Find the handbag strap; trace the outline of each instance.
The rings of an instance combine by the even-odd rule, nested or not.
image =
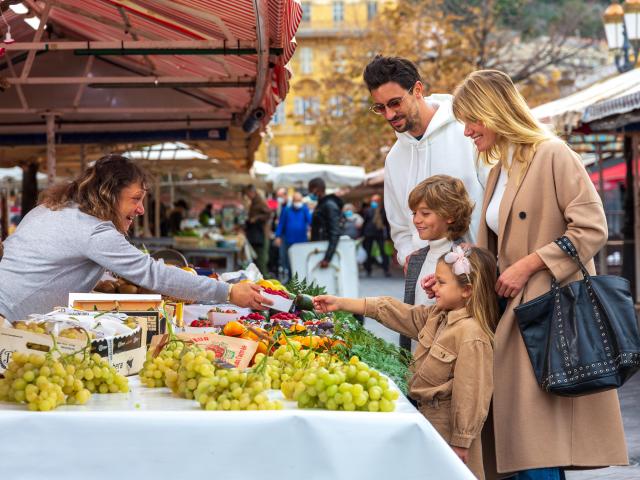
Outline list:
[[[562,236],[555,240],[555,243],[569,256],[574,260],[580,269],[582,273],[585,278],[589,278],[590,274],[589,273],[580,259],[577,250],[571,241],[567,236]]]

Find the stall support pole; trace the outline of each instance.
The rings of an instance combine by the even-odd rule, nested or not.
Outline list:
[[[175,205],[175,188],[173,184],[173,178],[172,173],[169,173],[168,178],[169,182],[170,194],[170,199],[171,207],[172,209]]]
[[[49,113],[46,117],[46,126],[47,148],[47,166],[48,184],[51,185],[54,183],[56,175],[55,139],[55,115]]]
[[[29,162],[22,166],[23,173],[22,182],[21,209],[21,216],[23,217],[37,205],[38,199],[38,187],[37,176],[39,165],[37,162]]]
[[[161,198],[160,200],[161,190],[160,186],[161,178],[161,174],[157,174],[155,181],[154,192],[155,203],[154,216],[155,220],[154,225],[154,237],[159,238],[160,236],[160,212]]]
[[[7,238],[9,230],[9,195],[7,189],[3,188],[0,191],[0,242]],[[2,248],[0,244],[0,259],[2,256]]]
[[[85,144],[81,144],[80,147],[80,171],[83,172],[86,168],[86,161]]]
[[[640,133],[633,133],[631,139],[631,148],[633,171],[633,203],[635,220],[634,227],[634,239],[635,261],[635,293],[636,303],[640,297],[640,213],[640,178],[639,174],[640,152]]]
[[[602,145],[600,142],[596,142],[596,151],[595,151],[599,175],[598,188],[604,210],[606,213],[605,199],[605,195],[602,158]],[[607,244],[605,244],[598,254],[598,270],[600,275],[606,275],[608,270],[607,263],[607,255],[608,253]]]
[[[149,219],[150,213],[148,210],[149,206],[148,195],[145,195],[144,199],[143,200],[143,205],[145,210],[145,214],[143,216],[143,237],[149,237],[151,236]]]

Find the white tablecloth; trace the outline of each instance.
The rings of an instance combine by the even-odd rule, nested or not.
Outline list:
[[[201,410],[196,402],[172,396],[168,389],[148,389],[141,386],[136,376],[129,378],[131,390],[128,394],[96,395],[84,406],[63,406],[52,412],[28,412],[24,406],[0,402],[0,480],[50,480],[63,479],[104,480],[145,479],[287,480],[380,479],[461,480],[474,478],[432,427],[402,395],[394,413],[340,412],[296,409],[294,402],[286,402],[283,411],[212,412]]]

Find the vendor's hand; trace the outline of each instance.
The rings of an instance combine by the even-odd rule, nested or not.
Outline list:
[[[264,310],[264,305],[272,305],[272,301],[267,299],[261,295],[261,287],[252,283],[247,282],[245,283],[234,284],[231,291],[230,300],[231,303],[238,306],[250,308],[254,310]]]
[[[468,460],[469,450],[468,448],[457,447],[455,446],[451,446],[451,447],[458,457],[466,464]]]
[[[427,297],[431,299],[435,297],[435,294],[432,287],[436,284],[435,274],[428,274],[423,277],[420,282],[421,287],[427,295]]]
[[[277,236],[273,242],[273,243],[275,247],[280,247],[282,243],[282,239],[278,237]]]
[[[313,300],[314,310],[318,311],[322,313],[326,313],[336,311],[340,309],[340,298],[335,296],[329,295],[322,295],[316,296]]]
[[[330,262],[326,260],[322,260],[319,265],[322,269],[328,268]]]
[[[497,281],[495,289],[499,296],[507,298],[513,298],[522,290],[528,281],[532,273],[526,262],[521,259],[502,272]]]

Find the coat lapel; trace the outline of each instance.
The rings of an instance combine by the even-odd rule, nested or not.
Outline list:
[[[478,226],[477,239],[478,245],[489,249],[489,234],[490,236],[489,228],[486,223],[486,211],[495,189],[500,173],[500,165],[498,164],[491,169],[487,178],[487,182],[485,188],[479,227]]]
[[[502,246],[502,241],[511,209],[517,193],[524,182],[524,178],[528,172],[531,165],[535,159],[535,153],[534,156],[525,168],[521,162],[514,164],[508,179],[504,194],[499,207],[499,224],[498,247],[498,254],[499,256]]]

